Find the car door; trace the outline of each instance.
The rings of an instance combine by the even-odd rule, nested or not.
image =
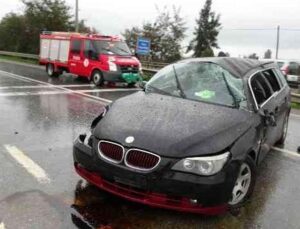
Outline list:
[[[260,142],[261,140],[261,146],[260,153],[258,158],[259,162],[264,158],[270,149],[272,145],[276,142],[277,136],[278,126],[272,125],[271,119],[273,118],[275,122],[277,122],[275,113],[277,112],[276,94],[273,90],[271,84],[267,80],[263,72],[259,72],[252,77],[250,81],[250,85],[253,92],[254,98],[256,102],[257,109],[261,119],[261,123],[260,128],[262,132]]]
[[[83,54],[84,58],[83,65],[83,75],[86,76],[90,76],[92,72],[92,71],[95,67],[100,65],[98,54],[98,53],[92,41],[93,40],[85,40],[84,43],[84,49]]]
[[[82,53],[83,44],[82,39],[74,38],[72,40],[71,38],[71,43],[69,57],[69,65],[70,73],[72,73],[78,75],[82,75],[83,73],[83,51]]]
[[[277,127],[276,138],[275,142],[276,141],[281,137],[283,125],[284,125],[285,118],[288,112],[288,94],[283,90],[282,90],[284,86],[279,79],[276,73],[275,74],[275,69],[269,69],[262,72],[262,73],[265,77],[265,78],[269,83],[274,93],[273,92],[274,101],[276,104],[274,112]]]

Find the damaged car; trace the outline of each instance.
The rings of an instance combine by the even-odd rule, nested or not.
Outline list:
[[[73,153],[76,172],[83,178],[101,189],[123,198],[150,206],[187,212],[211,215],[220,214],[231,208],[239,207],[250,198],[255,184],[257,167],[266,156],[274,144],[283,144],[287,134],[289,115],[291,107],[290,89],[282,73],[274,62],[261,62],[253,59],[227,58],[202,58],[183,60],[165,67],[156,74],[149,82],[144,85],[143,90],[117,100],[106,107],[102,113],[92,123],[90,133],[80,135],[75,142]]]

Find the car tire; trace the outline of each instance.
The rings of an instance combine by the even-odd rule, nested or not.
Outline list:
[[[283,145],[285,141],[287,134],[288,127],[289,115],[286,115],[284,121],[284,123],[282,129],[282,133],[280,139],[275,143],[278,145]]]
[[[97,70],[93,72],[91,77],[91,81],[97,86],[102,86],[104,82],[103,74],[99,71]]]
[[[242,206],[248,201],[251,196],[253,192],[256,180],[256,166],[254,160],[248,155],[245,161],[241,164],[237,178],[234,186],[232,192],[232,197],[228,203],[229,207],[230,210],[234,210],[238,209]]]
[[[51,77],[58,77],[60,74],[57,72],[55,72],[55,68],[53,64],[47,64],[46,67],[46,71],[48,76]]]

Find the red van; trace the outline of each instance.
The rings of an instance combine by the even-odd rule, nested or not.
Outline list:
[[[94,34],[86,34],[58,32],[44,32],[40,36],[40,50],[39,61],[41,65],[45,65],[47,73],[50,77],[57,77],[65,71],[82,77],[86,77],[92,81],[95,85],[100,86],[106,81],[113,82],[126,82],[130,86],[131,86],[141,79],[140,74],[141,64],[137,58],[133,56],[127,44],[118,36],[106,36]]]

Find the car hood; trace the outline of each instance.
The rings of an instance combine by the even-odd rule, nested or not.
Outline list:
[[[94,131],[94,135],[99,139],[108,140],[120,143],[126,147],[133,147],[147,150],[165,157],[183,158],[189,156],[195,156],[215,154],[227,148],[243,134],[248,130],[251,125],[251,113],[247,111],[230,108],[222,106],[187,100],[180,98],[151,93],[138,92],[134,94],[120,99],[114,102],[106,116],[99,122]],[[124,141],[128,136],[133,136],[135,140],[130,145]]]

